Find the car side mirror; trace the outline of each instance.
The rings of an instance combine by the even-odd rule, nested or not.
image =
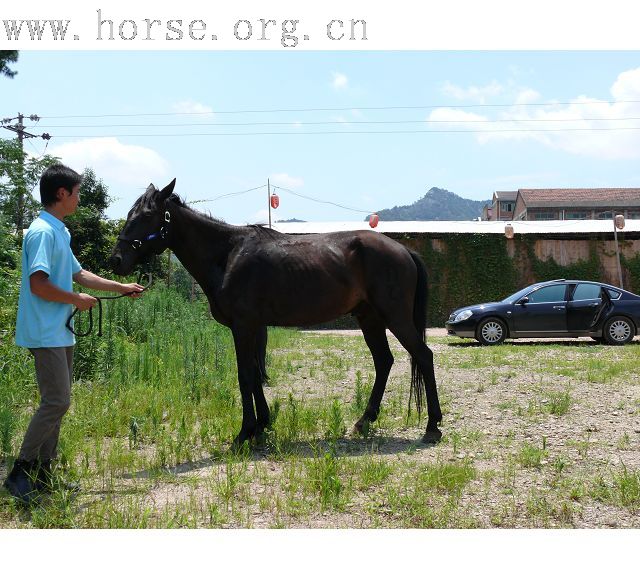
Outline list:
[[[528,303],[529,302],[529,298],[530,297],[526,296],[518,300],[516,304],[520,305],[524,305]]]

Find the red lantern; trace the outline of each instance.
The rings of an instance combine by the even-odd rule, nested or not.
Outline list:
[[[279,197],[275,193],[271,195],[270,200],[270,204],[273,209],[277,209],[279,205]]]
[[[379,217],[378,215],[374,213],[369,216],[369,224],[371,228],[375,228],[378,225],[379,221]]]

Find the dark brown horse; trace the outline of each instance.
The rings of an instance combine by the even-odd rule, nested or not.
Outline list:
[[[235,227],[191,210],[174,192],[175,180],[159,192],[152,184],[132,207],[111,257],[112,270],[118,275],[128,275],[141,260],[170,248],[206,293],[214,319],[232,329],[243,409],[242,427],[234,443],[238,445],[262,432],[269,423],[269,409],[263,390],[268,326],[304,326],[327,322],[350,312],[357,318],[374,361],[376,378],[365,412],[354,428],[362,433],[367,423],[376,420],[393,360],[386,336],[386,328],[390,329],[412,357],[411,396],[420,412],[425,389],[429,421],[422,441],[434,442],[442,438],[438,426],[442,416],[438,398],[431,350],[425,345],[427,279],[424,265],[416,254],[386,236],[370,231],[343,232],[313,235],[290,236],[259,226]]]

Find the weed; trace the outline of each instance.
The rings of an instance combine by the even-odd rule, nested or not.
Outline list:
[[[631,445],[631,439],[628,433],[624,433],[618,440],[616,444],[616,446],[618,450],[626,450],[630,449]]]
[[[356,415],[362,415],[365,410],[367,402],[365,386],[362,379],[362,373],[359,369],[356,372],[356,380],[355,393],[352,405],[353,411]]]
[[[332,402],[329,413],[325,435],[329,440],[334,441],[344,436],[346,432],[342,407],[338,400],[334,399]]]
[[[308,470],[310,485],[319,495],[321,506],[323,510],[330,506],[336,508],[340,508],[344,503],[342,495],[344,486],[339,475],[339,460],[335,452],[335,447],[330,445],[329,450],[323,453],[317,454],[311,462]]]
[[[540,448],[530,444],[531,443],[524,443],[520,449],[517,458],[518,463],[523,467],[540,469],[542,465],[542,461],[547,454],[547,452],[544,448]]]
[[[572,399],[570,393],[567,391],[552,391],[545,393],[547,399],[546,408],[551,415],[560,416],[565,415],[569,410],[572,403]]]
[[[359,489],[364,489],[384,483],[389,477],[393,471],[391,465],[382,459],[371,454],[367,454],[362,461],[356,464],[356,467],[360,477]]]

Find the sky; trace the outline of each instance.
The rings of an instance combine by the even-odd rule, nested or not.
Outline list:
[[[28,139],[25,148],[31,155],[53,154],[78,171],[90,166],[105,183],[113,200],[107,212],[110,218],[125,217],[130,206],[151,182],[160,188],[176,177],[176,191],[195,207],[233,224],[267,221],[267,180],[275,187],[281,204],[273,213],[274,221],[294,218],[310,221],[364,220],[370,211],[413,203],[435,186],[474,200],[490,199],[495,190],[565,187],[640,187],[640,52],[594,51],[294,51],[21,51],[16,65],[17,77],[0,79],[0,117],[37,114],[42,120],[27,125],[33,134],[50,133],[52,140]],[[12,135],[0,129],[3,139]]]

